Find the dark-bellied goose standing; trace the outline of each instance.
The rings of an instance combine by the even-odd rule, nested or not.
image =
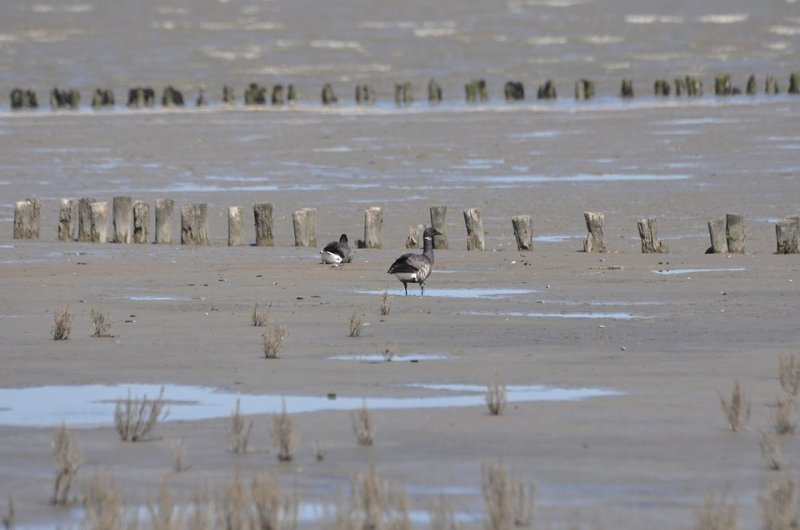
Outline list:
[[[425,229],[423,233],[423,254],[407,253],[398,258],[391,266],[387,272],[395,275],[397,279],[403,283],[406,296],[407,294],[407,283],[419,283],[422,295],[424,295],[424,283],[430,274],[434,265],[433,237],[441,234],[439,231],[432,227]]]
[[[352,256],[352,251],[349,246],[346,234],[341,234],[339,241],[335,241],[328,244],[320,251],[322,264],[327,264],[338,265],[342,263],[350,263]]]

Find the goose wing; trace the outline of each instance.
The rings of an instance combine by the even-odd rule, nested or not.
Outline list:
[[[414,273],[418,271],[420,267],[419,259],[423,257],[417,254],[407,253],[396,259],[387,272],[391,274],[400,273]]]

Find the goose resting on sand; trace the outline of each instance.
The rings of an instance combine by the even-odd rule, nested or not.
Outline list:
[[[349,246],[346,234],[342,234],[338,242],[336,241],[329,243],[320,251],[321,261],[324,264],[338,265],[342,263],[350,263],[352,258],[352,251]]]
[[[439,231],[432,227],[425,229],[423,233],[423,253],[419,254],[407,253],[398,258],[391,266],[387,272],[395,275],[397,279],[403,283],[406,295],[408,294],[407,289],[407,283],[419,283],[422,295],[424,295],[424,283],[430,274],[434,265],[433,237],[437,235],[442,235]]]

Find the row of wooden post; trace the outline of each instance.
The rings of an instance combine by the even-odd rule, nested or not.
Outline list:
[[[108,202],[98,201],[94,198],[62,199],[60,206],[57,239],[63,241],[134,243],[146,243],[150,241],[148,230],[150,206],[146,201],[134,201],[128,196],[113,197],[111,216]],[[728,214],[724,217],[707,222],[711,243],[706,253],[745,253],[745,232],[743,215]],[[181,245],[208,245],[207,204],[191,203],[181,206]],[[42,204],[36,197],[16,202],[13,239],[39,239]],[[295,247],[316,247],[317,208],[303,208],[292,212]],[[780,219],[776,225],[777,254],[799,254],[800,215]],[[256,246],[273,246],[273,207],[271,203],[255,203],[253,207]],[[603,213],[584,212],[587,233],[582,249],[588,253],[606,253]],[[155,200],[155,243],[171,244],[174,200],[161,198]],[[356,241],[359,248],[381,248],[382,207],[369,207],[364,212],[364,239]],[[485,251],[485,236],[480,209],[468,208],[463,214],[467,235],[467,250]],[[642,218],[637,223],[643,253],[669,253],[668,245],[658,240],[655,218]],[[518,251],[533,250],[532,218],[529,214],[512,217],[512,226]],[[244,207],[231,205],[228,209],[228,246],[243,245]],[[441,234],[434,239],[434,248],[445,249],[449,247],[446,231],[447,206],[432,206],[430,210],[430,222]],[[418,248],[423,225],[411,226],[406,243],[407,248]],[[109,235],[109,218],[112,230]]]
[[[265,105],[269,102],[274,105],[297,102],[298,97],[296,88],[290,83],[286,88],[281,84],[275,84],[270,95],[269,87],[251,82],[244,92],[244,105]],[[756,76],[752,75],[748,78],[744,91],[733,85],[730,74],[722,74],[715,77],[715,96],[729,96],[744,93],[754,95],[758,93]],[[79,109],[81,97],[79,90],[53,88],[50,94],[51,109]],[[129,89],[127,107],[146,108],[155,106],[156,94],[152,87],[135,87]],[[38,108],[38,99],[34,90],[14,88],[9,96],[12,110]],[[689,76],[674,79],[675,95],[694,97],[703,95],[703,83],[699,78]],[[489,100],[488,87],[484,79],[471,80],[464,85],[465,101],[469,103]],[[183,93],[173,86],[166,86],[162,92],[161,102],[164,107],[184,107]],[[394,94],[395,104],[405,105],[414,101],[413,86],[410,82],[395,83]],[[96,88],[91,101],[92,108],[113,107],[115,100],[112,90]],[[504,96],[507,101],[517,101],[526,99],[523,82],[510,80],[504,86]],[[575,82],[575,100],[585,100],[593,98],[595,94],[594,81],[581,79]],[[355,103],[360,104],[370,104],[376,102],[375,91],[370,85],[357,85],[355,89]],[[537,99],[557,99],[556,85],[552,80],[548,80],[537,88]],[[321,91],[321,100],[324,105],[334,104],[339,101],[331,84],[326,82]],[[428,101],[434,103],[442,101],[442,86],[432,79],[428,85]],[[659,96],[670,96],[671,84],[669,80],[659,79],[654,82],[654,95]],[[764,84],[764,93],[771,96],[781,91],[774,76],[767,75]],[[788,94],[800,94],[800,71],[790,73]],[[634,97],[633,81],[623,78],[619,94],[623,98]],[[232,104],[234,100],[234,89],[229,85],[224,85],[222,101],[226,104]],[[200,88],[194,104],[199,107],[207,105],[204,88]]]

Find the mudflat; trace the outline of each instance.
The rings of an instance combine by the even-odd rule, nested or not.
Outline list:
[[[49,442],[61,421],[41,419],[92,385],[118,385],[118,399],[130,383],[165,386],[165,399],[184,386],[212,388],[229,400],[200,419],[182,419],[177,410],[195,406],[173,397],[174,413],[143,443],[122,443],[113,427],[112,406],[104,420],[65,419],[85,456],[78,478],[107,470],[129,506],[143,506],[166,474],[181,503],[200,487],[216,490],[236,473],[269,468],[305,503],[330,504],[356,473],[375,465],[382,478],[407,487],[412,511],[424,511],[433,495],[446,494],[467,529],[482,526],[481,466],[501,460],[510,470],[537,485],[535,527],[686,528],[708,491],[736,502],[742,528],[759,527],[759,493],[772,476],[759,449],[760,431],[769,430],[779,388],[778,356],[798,352],[799,256],[774,254],[776,219],[799,212],[797,100],[781,97],[670,103],[649,99],[627,106],[600,102],[575,109],[526,104],[414,110],[378,108],[162,111],[3,116],[0,233],[0,388],[4,392],[67,384],[61,395],[43,398],[28,422],[2,420],[22,404],[17,397],[0,402],[0,497],[13,497],[19,527],[44,528],[78,524],[80,513],[48,506],[55,475]],[[116,195],[208,203],[210,246],[92,244],[55,241],[59,199],[88,196],[110,201]],[[428,207],[447,204],[448,249],[438,251],[424,297],[411,285],[408,297],[385,269],[402,253],[409,227],[429,223]],[[363,232],[363,210],[371,205],[384,207],[383,249],[357,250],[352,263],[333,268],[319,263],[318,249],[346,232],[354,242]],[[226,246],[227,206],[244,205],[247,243],[254,242],[251,204],[270,201],[275,207],[275,247]],[[709,254],[708,220],[728,213],[744,215],[747,237],[745,255]],[[267,428],[281,396],[295,421],[300,442],[293,462],[279,464]],[[227,448],[226,429],[236,393],[254,407],[251,452],[236,455]],[[13,201],[35,195],[44,202],[40,241],[12,240]],[[753,413],[744,432],[730,432],[717,393],[727,397],[737,379],[751,400]],[[279,359],[264,359],[261,328],[251,324],[255,303],[288,330]],[[376,427],[374,447],[357,446],[349,412],[333,404],[350,399],[371,409]],[[318,208],[317,248],[294,248],[290,212],[306,206]],[[605,212],[607,254],[582,253],[583,211]],[[486,232],[486,251],[467,252],[462,210],[480,207]],[[653,216],[668,254],[642,254],[635,221]],[[534,249],[519,253],[511,229],[512,215],[533,215]],[[508,387],[510,403],[502,416],[491,416],[483,404],[483,389],[494,382]],[[73,315],[72,333],[66,342],[51,339],[54,312],[64,307]],[[91,308],[103,310],[112,321],[109,338],[92,338]],[[799,442],[791,435],[783,441],[783,467],[793,469]],[[183,440],[187,469],[174,474],[172,448]],[[363,317],[361,337],[348,337],[350,315]],[[328,447],[324,461],[316,461],[311,445],[324,439]],[[585,388],[607,391],[605,395],[572,399]],[[378,312],[383,292],[389,292],[389,315]]]

